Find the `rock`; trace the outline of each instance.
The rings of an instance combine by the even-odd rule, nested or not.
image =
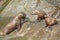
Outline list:
[[[5,0],[0,0],[0,7],[7,1]]]
[[[60,8],[60,0],[46,0],[47,2],[51,4]]]
[[[45,27],[46,26],[45,20],[43,20],[39,22],[35,22],[37,17],[37,16],[33,16],[33,15],[31,15],[32,11],[36,9],[36,10],[40,10],[40,9],[46,12],[47,15],[49,15],[54,18],[60,19],[60,15],[59,14],[60,14],[60,11],[59,11],[60,10],[59,7],[56,7],[56,6],[52,5],[54,3],[50,4],[50,1],[49,0],[12,0],[7,3],[8,5],[5,6],[4,9],[0,12],[0,26],[2,26],[1,29],[3,29],[3,26],[4,26],[13,19],[12,17],[14,17],[15,15],[18,14],[19,12],[21,12],[21,11],[25,12],[30,21],[30,22],[26,22],[26,23],[24,23],[20,31],[16,33],[16,31],[15,31],[9,35],[8,35],[4,37],[0,37],[2,40],[60,40],[60,31],[59,30],[60,30],[60,27],[59,26],[60,26],[60,24],[57,24],[57,25],[52,26],[52,31],[50,31],[48,27]],[[57,0],[51,0],[52,2]],[[47,1],[49,1],[49,3]],[[58,4],[60,6],[60,4]],[[7,17],[9,17],[7,18]],[[59,1],[59,0],[58,0]],[[56,2],[57,3],[57,2]],[[57,16],[58,16],[58,17]],[[11,18],[10,17],[11,17]],[[33,22],[34,21],[34,22]],[[44,28],[45,27],[45,28]]]

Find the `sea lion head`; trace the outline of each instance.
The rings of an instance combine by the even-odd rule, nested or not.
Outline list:
[[[17,15],[16,18],[21,19],[25,19],[26,15],[24,12],[19,12],[21,13]]]
[[[26,18],[26,14],[23,12],[21,12],[22,15],[22,19],[25,19]]]

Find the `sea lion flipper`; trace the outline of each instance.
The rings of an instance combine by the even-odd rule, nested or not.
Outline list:
[[[20,29],[21,27],[21,20],[17,22],[17,27],[16,25],[17,29],[17,33]]]
[[[21,28],[21,26],[19,24],[17,27],[17,33]]]

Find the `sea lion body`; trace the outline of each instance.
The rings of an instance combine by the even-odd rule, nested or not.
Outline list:
[[[52,32],[52,26],[56,24],[57,24],[57,20],[55,18],[51,18],[50,16],[45,15],[45,20],[46,26],[44,27],[49,27],[49,28]]]
[[[4,32],[0,34],[2,35],[6,35],[12,32],[17,29],[18,29],[18,32],[20,30],[21,26],[21,19],[24,19],[25,18],[25,14],[19,14],[12,20],[14,21],[12,21],[6,25],[6,26],[3,31]]]
[[[6,28],[5,26],[3,33],[4,31],[4,35],[8,34],[15,30],[16,29],[18,29],[16,28],[20,26],[17,25],[17,21],[13,20],[13,21],[6,25]],[[20,20],[18,20],[19,22],[20,22]],[[20,24],[20,23],[19,23],[19,24]]]
[[[37,14],[38,16],[37,20],[41,20],[44,19],[44,15],[46,14],[42,13],[39,13],[41,14]]]
[[[57,20],[54,18],[52,18],[48,16],[45,18],[45,21],[47,25],[47,26],[51,26],[57,23]]]
[[[51,18],[46,18],[45,21],[48,26],[51,26],[57,23],[57,22],[55,19]]]

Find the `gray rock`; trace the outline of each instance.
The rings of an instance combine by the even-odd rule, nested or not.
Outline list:
[[[54,5],[55,6],[59,7],[60,9],[60,0],[46,0],[47,2]]]
[[[57,3],[59,0],[56,2],[56,0],[52,0],[50,1],[50,0],[11,0],[8,5],[1,11],[0,17],[2,17],[0,18],[1,20],[0,20],[0,26],[5,26],[7,23],[10,22],[10,20],[12,20],[13,18],[10,18],[10,17],[14,17],[16,14],[20,13],[21,11],[25,12],[27,16],[29,19],[26,20],[30,20],[29,21],[23,24],[23,25],[20,31],[16,33],[16,31],[12,32],[10,35],[4,37],[0,37],[0,39],[2,39],[2,40],[60,40],[60,31],[59,30],[60,30],[60,27],[59,26],[60,26],[60,24],[54,25],[54,26],[52,26],[52,31],[51,30],[50,31],[48,27],[45,27],[46,26],[45,20],[41,20],[40,22],[36,22],[37,17],[33,15],[31,15],[32,11],[34,11],[34,10],[40,10],[40,9],[46,12],[47,15],[49,15],[54,18],[60,19],[60,15],[59,14],[60,14],[60,11],[59,11],[60,9],[58,7],[60,6],[60,4],[59,4],[60,2],[59,3]],[[55,7],[55,6],[58,6],[58,7]],[[3,27],[0,28],[3,29]],[[50,4],[50,2],[52,3]],[[49,1],[47,2],[47,1]],[[59,16],[57,17],[57,16]],[[7,17],[9,17],[7,18]],[[49,3],[48,2],[49,2]],[[57,3],[57,4],[56,4]],[[53,5],[52,4],[53,4]],[[56,5],[55,4],[56,4]],[[55,5],[55,6],[54,5]],[[58,5],[59,5],[59,6]],[[2,19],[1,18],[2,18]]]

